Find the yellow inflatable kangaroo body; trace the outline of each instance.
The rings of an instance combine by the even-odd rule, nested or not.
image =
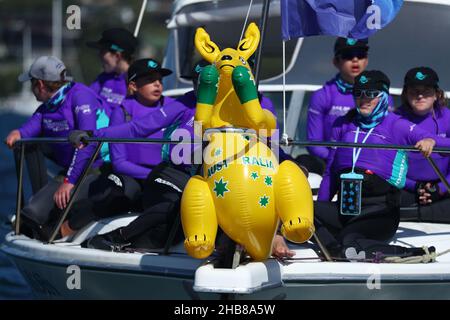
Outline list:
[[[260,34],[256,25],[252,22],[246,30],[245,37],[239,44],[237,49],[226,48],[221,52],[203,28],[198,28],[195,37],[195,46],[204,59],[212,64],[203,69],[200,75],[195,120],[201,122],[209,143],[204,152],[203,175],[191,177],[184,191],[181,204],[182,225],[186,238],[184,243],[187,251],[191,256],[198,258],[207,258],[213,251],[218,224],[231,239],[243,246],[253,259],[260,261],[268,258],[271,252],[272,242],[281,217],[283,235],[293,242],[303,242],[308,240],[314,232],[312,194],[307,179],[297,165],[290,161],[285,161],[280,164],[270,148],[259,140],[260,136],[271,136],[276,126],[276,117],[269,111],[261,108],[256,87],[247,60],[254,52],[259,44]]]

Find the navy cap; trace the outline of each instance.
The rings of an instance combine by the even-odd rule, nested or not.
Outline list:
[[[131,54],[135,51],[138,45],[138,41],[131,32],[125,29],[121,28],[114,28],[103,31],[101,39],[97,41],[91,41],[86,43],[88,47],[100,49],[104,49],[112,51],[121,52],[125,52]]]
[[[356,92],[358,90],[379,90],[384,91],[388,93],[390,86],[390,81],[388,77],[382,72],[377,70],[372,70],[370,71],[365,71],[363,72],[355,78],[353,92]]]
[[[340,54],[345,51],[356,50],[361,50],[368,51],[369,49],[368,43],[368,39],[360,39],[358,40],[356,39],[339,37],[335,42],[334,51],[335,56],[339,55]]]
[[[439,78],[436,72],[432,69],[428,67],[417,67],[409,70],[406,74],[404,80],[404,86],[411,86],[420,85],[429,87],[438,88],[439,86]]]
[[[128,79],[127,77],[128,82],[133,81],[140,77],[148,75],[155,73],[159,73],[163,77],[172,74],[172,71],[168,69],[162,68],[159,62],[153,59],[147,58],[145,59],[139,59],[132,63],[128,71]]]

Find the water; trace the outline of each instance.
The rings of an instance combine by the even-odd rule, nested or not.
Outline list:
[[[0,243],[3,242],[5,234],[11,230],[11,226],[7,223],[8,219],[15,211],[15,203],[17,183],[16,174],[13,155],[12,151],[7,148],[3,141],[7,134],[12,130],[20,126],[25,121],[27,117],[17,115],[8,113],[0,113],[0,137],[1,141],[0,146],[0,233]],[[0,299],[28,299],[32,298],[31,291],[18,271],[13,264],[4,254],[0,252]]]

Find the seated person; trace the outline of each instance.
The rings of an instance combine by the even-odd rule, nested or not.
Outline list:
[[[350,258],[354,256],[370,259],[375,257],[377,253],[399,255],[425,255],[424,249],[389,245],[390,241],[397,231],[399,220],[400,189],[404,187],[406,177],[407,155],[404,151],[394,150],[354,148],[335,148],[330,152],[325,173],[320,188],[317,201],[314,206],[316,234],[322,243],[329,251],[332,256],[338,258]],[[386,75],[379,71],[365,71],[355,78],[353,93],[357,108],[336,120],[332,129],[331,140],[336,142],[380,144],[415,145],[426,156],[430,155],[437,140],[440,146],[448,145],[448,141],[442,144],[443,139],[412,125],[413,124],[393,113],[388,113],[388,95],[390,82]],[[338,202],[330,202],[336,193],[338,193]]]
[[[405,76],[402,97],[402,105],[398,111],[400,115],[422,129],[442,137],[450,137],[450,112],[447,107],[444,91],[439,88],[439,78],[435,71],[427,67],[420,67],[409,70]],[[402,192],[402,206],[418,206],[418,211],[411,210],[405,211],[401,218],[407,220],[418,220],[430,222],[450,222],[450,215],[448,211],[450,203],[448,190],[430,164],[420,153],[411,152],[407,155],[409,159],[405,188]],[[450,157],[435,153],[431,156],[439,169],[448,180],[450,179]]]
[[[108,217],[131,210],[138,211],[143,211],[139,196],[146,187],[146,180],[152,169],[160,163],[168,151],[162,144],[125,144],[111,143],[110,150],[113,173],[101,177],[90,186],[90,198],[75,204],[71,211],[69,219],[64,223],[62,230],[63,236],[69,234],[83,227],[95,219]],[[111,126],[102,131],[104,137],[109,137],[108,132],[113,132],[122,125],[130,125],[136,121],[152,119],[153,115],[167,115],[166,110],[174,110],[175,117],[169,126],[157,121],[147,121],[145,130],[149,133],[142,135],[122,135],[126,138],[155,138],[170,139],[171,134],[177,127],[193,118],[193,111],[180,102],[168,97],[163,96],[162,78],[172,73],[170,70],[162,68],[158,62],[152,59],[142,59],[134,62],[131,66],[128,73],[128,83],[131,94],[119,107],[114,109],[111,118]]]
[[[354,83],[354,79],[365,70],[368,64],[368,54],[369,48],[367,40],[362,40],[348,39],[340,37],[335,41],[333,64],[339,71],[337,75],[331,80],[326,83],[323,87],[312,94],[308,107],[307,130],[307,138],[311,141],[329,141],[331,137],[331,130],[333,123],[338,117],[343,116],[349,111],[355,109],[355,102],[352,95]],[[309,155],[303,155],[299,156],[299,162],[306,166],[309,171],[322,175],[330,151],[329,147],[311,146],[307,148]],[[393,107],[393,99],[389,96],[389,105]]]
[[[160,248],[183,240],[182,230],[179,224],[179,211],[182,192],[190,177],[200,171],[200,165],[188,166],[191,162],[174,165],[173,162],[180,163],[173,158],[179,155],[170,151],[170,159],[162,157],[165,161],[154,168],[146,180],[142,203],[144,213],[126,226],[105,234],[96,236],[86,241],[83,246],[105,250],[129,250],[133,248],[148,249]],[[209,63],[200,60],[195,66],[192,72],[193,90],[176,100],[193,111],[185,114],[190,116],[181,121],[181,127],[187,130],[193,137],[193,118],[195,110],[197,85],[198,77],[203,67]],[[273,110],[272,104],[269,99],[262,97],[263,107]],[[288,156],[282,154],[282,158]]]
[[[155,145],[160,148],[161,162],[150,173],[143,182],[143,193],[141,202],[142,214],[126,226],[105,234],[92,237],[82,244],[85,247],[111,251],[117,251],[134,248],[145,249],[153,249],[165,247],[173,228],[173,238],[169,241],[173,243],[181,242],[184,238],[179,221],[179,214],[182,191],[193,173],[194,175],[199,170],[199,166],[191,165],[190,156],[188,162],[175,165],[171,161],[179,163],[179,159],[173,159],[178,156],[182,159],[184,158],[175,152],[173,144]],[[198,75],[207,62],[202,60],[197,63],[192,71],[193,90],[186,93],[174,102],[188,108],[178,122],[179,125],[171,133],[184,129],[188,131],[191,138],[194,134],[194,118],[196,102],[196,95]],[[123,146],[135,146],[129,144]]]
[[[136,50],[138,42],[131,32],[122,28],[112,28],[104,31],[100,40],[87,42],[88,47],[98,49],[99,57],[102,64],[103,71],[89,87],[102,97],[112,108],[119,107],[122,102],[127,96],[127,72],[133,60],[133,55]]]
[[[332,125],[336,118],[342,116],[355,107],[354,100],[352,96],[353,83],[356,76],[363,72],[367,66],[368,62],[368,54],[369,48],[367,40],[358,40],[348,39],[340,37],[335,41],[333,64],[338,70],[338,74],[333,79],[329,81],[320,89],[314,92],[311,97],[308,108],[307,129],[307,139],[311,141],[330,141]],[[302,155],[301,160],[309,170],[322,175],[326,161],[330,149],[326,147],[311,146],[306,148],[311,156]]]
[[[86,130],[94,130],[98,128],[98,114],[110,114],[109,106],[105,105],[97,94],[83,84],[70,81],[66,74],[66,68],[63,62],[55,57],[47,56],[42,56],[32,64],[29,71],[19,76],[19,81],[26,81],[31,80],[31,88],[37,100],[43,102],[29,120],[18,129],[11,132],[6,139],[7,146],[12,147],[16,141],[22,138],[41,137],[67,137],[70,131],[75,129]],[[89,159],[95,145],[90,146],[84,150],[75,150],[69,143],[48,145],[50,158],[64,170],[32,197],[22,211],[22,222],[32,229],[34,236],[42,240],[48,240],[52,231],[53,224],[67,204],[71,196],[72,191]],[[87,197],[87,186],[96,177],[92,175],[87,178],[85,186],[80,191],[78,198]],[[102,164],[102,160],[98,159],[95,163],[92,172]]]

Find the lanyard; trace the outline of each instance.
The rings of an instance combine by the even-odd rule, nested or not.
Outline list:
[[[354,173],[354,169],[357,161],[360,155],[361,151],[362,148],[353,148],[352,171],[350,172]],[[369,130],[364,138],[361,143],[364,144],[367,140],[370,135],[374,129],[374,127]],[[358,142],[359,130],[360,129],[358,125],[355,136],[354,143],[356,143]]]

